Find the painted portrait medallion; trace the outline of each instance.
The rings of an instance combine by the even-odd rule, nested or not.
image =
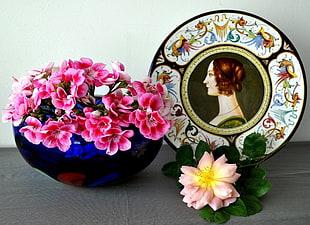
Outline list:
[[[304,70],[300,57],[290,40],[276,27],[264,19],[246,12],[230,10],[222,10],[202,14],[188,20],[171,32],[158,49],[152,62],[149,75],[154,81],[160,81],[167,89],[174,102],[173,109],[171,113],[175,124],[165,136],[166,141],[175,149],[184,144],[197,145],[201,139],[214,147],[222,145],[234,145],[240,150],[245,137],[254,132],[262,134],[268,139],[267,153],[266,157],[270,156],[281,148],[290,138],[298,126],[304,110],[306,99],[306,84]]]

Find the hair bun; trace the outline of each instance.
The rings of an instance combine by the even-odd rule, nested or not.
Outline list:
[[[235,91],[239,92],[242,91],[242,82],[245,76],[245,71],[242,63],[235,59],[231,58],[227,58],[223,57],[224,58],[218,58],[213,61],[214,71],[216,76],[216,80],[221,94],[230,95]]]

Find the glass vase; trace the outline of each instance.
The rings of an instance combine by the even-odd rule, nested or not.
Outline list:
[[[155,158],[163,142],[163,138],[156,140],[150,140],[141,135],[138,129],[133,128],[135,133],[131,140],[132,144],[131,149],[124,151],[119,151],[115,154],[111,156],[106,154],[106,150],[98,150],[95,146],[93,142],[87,142],[79,135],[73,134],[71,139],[72,143],[68,151],[63,152],[56,148],[49,148],[41,144],[36,145],[28,141],[19,130],[23,125],[13,127],[14,131],[15,141],[19,151],[25,160],[34,168],[54,179],[63,183],[72,185],[90,187],[100,186],[122,182],[127,180],[133,175],[139,172],[149,165]]]

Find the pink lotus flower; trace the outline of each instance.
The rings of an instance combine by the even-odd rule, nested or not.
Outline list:
[[[236,182],[240,176],[240,174],[236,173],[237,166],[234,164],[226,164],[227,158],[223,155],[215,161],[213,155],[205,152],[198,165],[197,168],[188,166],[182,166],[180,170],[184,173],[180,176],[179,181],[184,187],[180,193],[184,196],[183,200],[189,207],[193,207],[196,209],[200,209],[208,205],[215,211],[222,207],[226,207],[230,204],[236,201],[237,197],[240,196],[232,184]]]

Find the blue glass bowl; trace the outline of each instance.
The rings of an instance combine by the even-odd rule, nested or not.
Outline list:
[[[55,180],[68,184],[80,186],[91,187],[100,186],[122,182],[128,179],[133,175],[139,172],[149,165],[154,160],[160,149],[163,142],[163,138],[155,141],[148,139],[141,135],[138,129],[134,128],[135,134],[131,139],[132,147],[129,151],[119,151],[113,156],[107,155],[104,150],[98,150],[95,146],[93,142],[87,142],[79,135],[73,135],[71,140],[73,144],[67,152],[63,152],[56,148],[48,148],[41,144],[37,145],[33,144],[27,140],[19,130],[23,125],[13,127],[16,144],[22,156],[32,167],[37,169]]]

